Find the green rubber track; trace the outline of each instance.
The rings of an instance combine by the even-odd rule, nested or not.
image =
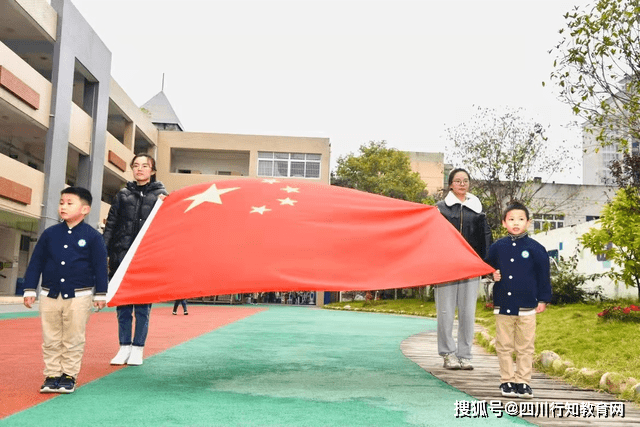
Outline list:
[[[490,413],[488,418],[455,418],[456,401],[472,401],[471,397],[433,377],[401,353],[400,344],[405,338],[422,331],[435,329],[436,320],[368,313],[341,312],[300,307],[270,307],[264,311],[232,323],[146,359],[142,366],[125,368],[80,387],[72,394],[59,396],[1,420],[1,426],[230,426],[306,426],[310,427],[367,426],[385,427],[422,426],[478,426],[531,425],[524,420],[505,416],[499,419]]]

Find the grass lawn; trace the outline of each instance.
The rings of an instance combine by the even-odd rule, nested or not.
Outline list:
[[[560,355],[562,359],[572,362],[577,369],[585,368],[603,372],[616,372],[625,377],[631,377],[640,380],[640,323],[631,323],[615,321],[603,322],[596,314],[603,310],[600,304],[572,304],[561,306],[549,306],[545,312],[537,316],[536,347],[536,354],[540,354],[543,350],[550,350]],[[435,302],[415,299],[402,299],[400,300],[384,300],[366,303],[362,302],[334,303],[324,307],[332,309],[343,309],[347,306],[354,310],[436,317]],[[487,329],[490,336],[495,336],[495,326],[493,311],[484,307],[484,302],[478,302],[476,321]],[[580,386],[598,389],[598,381],[573,375],[565,375],[566,380]],[[634,399],[628,392],[620,397]],[[630,301],[623,301],[619,305],[628,305]],[[486,349],[487,343],[480,340]],[[554,373],[545,370],[549,375]],[[543,366],[535,366],[541,370]]]

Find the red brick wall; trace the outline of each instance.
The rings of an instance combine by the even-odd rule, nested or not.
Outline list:
[[[27,205],[31,204],[32,189],[29,187],[20,184],[11,180],[1,177],[0,178],[0,197],[1,197],[20,203]]]
[[[32,108],[37,110],[39,107],[40,95],[34,90],[4,67],[0,65],[0,85],[30,106]]]
[[[126,172],[127,163],[121,158],[112,151],[108,151],[108,161],[123,172]]]

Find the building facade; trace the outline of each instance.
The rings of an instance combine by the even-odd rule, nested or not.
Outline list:
[[[410,152],[405,152],[409,156],[411,169],[419,174],[421,179],[427,184],[426,190],[430,196],[434,196],[445,188],[447,188],[447,184],[448,174],[451,169],[451,165],[446,165],[444,161],[444,153]]]
[[[157,161],[158,167],[157,178],[165,184],[169,192],[185,186],[216,180],[237,179],[242,177],[292,179],[304,179],[328,184],[330,179],[329,162],[329,140],[325,138],[315,138],[207,133],[165,131],[160,131]]]
[[[619,160],[623,157],[619,151],[620,148],[617,143],[609,145],[603,147],[596,139],[596,135],[588,131],[586,124],[583,127],[582,137],[583,139],[583,184],[588,185],[611,185],[615,184],[609,168],[612,161]],[[632,154],[636,155],[640,154],[640,141],[631,138],[630,147]]]
[[[533,198],[529,207],[532,216],[531,231],[543,231],[569,227],[588,222],[599,218],[601,210],[615,193],[615,188],[610,186],[545,183],[539,182],[532,185]]]
[[[583,248],[579,241],[580,237],[592,228],[599,228],[599,224],[595,221],[589,221],[570,227],[552,230],[534,234],[532,238],[541,243],[557,263],[561,257],[568,259],[576,254],[578,262],[576,268],[577,273],[586,275],[606,273],[611,270],[621,268],[605,257],[594,255],[590,250]],[[606,298],[637,298],[637,288],[627,288],[624,284],[618,283],[606,276],[602,276],[593,281],[586,282],[584,288],[588,290],[595,290],[599,287]]]
[[[60,192],[67,184],[87,187],[94,196],[92,211],[85,221],[96,228],[104,222],[112,199],[132,176],[129,164],[136,153],[147,153],[157,158],[158,180],[163,181],[169,191],[200,182],[231,178],[273,176],[284,179],[307,179],[329,184],[330,143],[328,138],[234,135],[185,132],[162,91],[140,109],[111,76],[111,52],[69,0],[4,0],[0,2],[0,295],[21,294],[20,283],[35,243],[42,230],[58,221],[57,210]]]

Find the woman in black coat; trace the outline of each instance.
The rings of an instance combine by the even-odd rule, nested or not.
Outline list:
[[[436,302],[437,316],[438,352],[444,359],[444,368],[449,369],[457,369],[470,370],[474,368],[471,363],[475,318],[475,311],[480,278],[477,277],[439,285],[434,290]],[[470,180],[469,174],[466,170],[458,168],[451,171],[449,175],[449,192],[443,201],[438,202],[437,206],[442,215],[460,232],[465,239],[476,252],[483,259],[491,242],[491,232],[486,220],[486,216],[482,211],[482,205],[479,199],[469,192]],[[453,326],[456,306],[458,310],[458,322],[457,343],[453,336]],[[454,260],[456,254],[449,254]]]
[[[130,164],[135,181],[127,182],[126,186],[118,192],[109,211],[104,232],[104,239],[108,251],[110,276],[112,277],[128,251],[158,199],[162,199],[168,194],[162,183],[155,180],[156,169],[155,160],[147,154],[137,154]],[[143,361],[143,351],[148,331],[148,327],[151,304],[117,306],[117,314],[120,349],[116,356],[110,361],[112,365],[141,365]],[[132,339],[132,327],[135,314],[135,331]]]

